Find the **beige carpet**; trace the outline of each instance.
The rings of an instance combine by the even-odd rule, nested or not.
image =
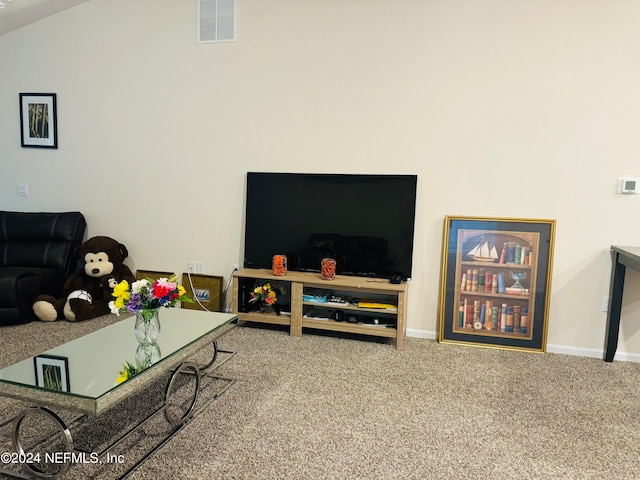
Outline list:
[[[238,352],[220,371],[237,379],[237,383],[133,473],[132,479],[174,478],[263,479],[626,479],[640,478],[640,364],[623,362],[606,363],[598,359],[552,354],[535,354],[439,344],[428,340],[408,338],[401,352],[389,344],[313,334],[294,339],[278,329],[238,327],[220,341],[220,346]],[[111,316],[78,324],[63,322],[51,324],[34,323],[13,327],[1,327],[0,367],[115,321]],[[0,411],[14,411],[18,402],[0,398]],[[103,465],[99,478],[108,478],[115,470]]]

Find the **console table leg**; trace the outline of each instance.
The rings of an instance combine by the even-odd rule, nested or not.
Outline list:
[[[612,362],[615,355],[618,343],[620,322],[624,284],[626,268],[625,265],[619,262],[619,253],[612,252],[612,272],[610,292],[610,301],[607,324],[606,334],[605,355],[604,360],[607,362]]]

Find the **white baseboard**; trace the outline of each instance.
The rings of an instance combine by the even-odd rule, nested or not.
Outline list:
[[[588,357],[604,359],[604,350],[598,349],[592,349],[552,344],[547,344],[547,352],[552,353],[564,354]],[[624,361],[640,363],[640,354],[623,352],[617,351],[614,357],[614,361]]]
[[[589,357],[598,358],[604,358],[604,352],[603,350],[584,348],[567,346],[565,345],[551,344],[547,344],[546,352],[550,353],[565,354],[569,355]]]
[[[620,352],[616,352],[615,357],[614,355],[614,360],[625,361],[631,362],[640,363],[640,354],[632,353]],[[603,353],[602,358],[604,355]]]
[[[554,344],[547,344],[546,352],[552,353],[588,357],[604,359],[604,350],[598,349],[585,348],[562,345]],[[407,329],[407,337],[422,338],[433,340],[437,338],[436,332],[417,329]],[[613,361],[624,361],[640,363],[640,354],[621,352],[617,351]]]
[[[430,331],[415,329],[407,329],[406,337],[423,338],[432,340],[436,340],[437,336],[435,331]]]

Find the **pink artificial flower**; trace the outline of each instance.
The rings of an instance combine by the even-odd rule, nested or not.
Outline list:
[[[169,282],[167,278],[159,278],[153,285],[153,291],[154,295],[158,298],[163,298],[172,292],[177,289],[176,283]]]

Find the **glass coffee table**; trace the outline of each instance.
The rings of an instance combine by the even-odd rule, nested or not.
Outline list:
[[[14,452],[3,452],[0,473],[23,478],[53,478],[66,472],[70,466],[89,455],[90,460],[107,455],[122,440],[130,435],[156,414],[162,412],[172,428],[170,435],[131,467],[121,478],[128,475],[150,455],[163,445],[180,429],[233,384],[234,380],[214,375],[213,371],[224,362],[215,365],[219,352],[226,354],[225,362],[235,353],[218,349],[217,339],[236,326],[238,321],[237,315],[176,308],[163,308],[160,312],[161,332],[156,345],[140,345],[134,335],[135,316],[123,319],[113,324],[0,370],[0,394],[31,404],[21,412],[3,422],[0,427],[12,426],[11,439]],[[161,405],[144,418],[140,419],[105,449],[99,452],[90,452],[76,449],[70,428],[87,416],[96,417],[160,379],[164,376],[168,378]],[[30,437],[28,446],[22,436],[22,428],[26,421],[36,417],[52,426],[54,431],[34,440]],[[207,377],[223,380],[222,385],[207,402],[196,410],[196,405],[201,389],[201,381]],[[213,356],[204,366],[188,359],[207,345],[213,345]],[[140,367],[139,372],[122,383],[117,383],[120,372],[126,362],[136,366],[136,358]],[[41,453],[42,445],[53,437],[57,437],[56,444],[64,450],[53,452],[54,456]],[[56,413],[57,409],[78,413],[68,424]],[[180,395],[181,409],[172,407],[172,398],[179,384],[182,388]]]

